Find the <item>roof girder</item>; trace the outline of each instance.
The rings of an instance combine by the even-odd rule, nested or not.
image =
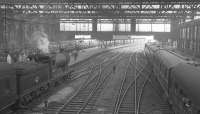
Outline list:
[[[196,15],[195,12],[200,12],[200,1],[193,0],[187,1],[189,0],[116,0],[63,0],[6,0],[6,4],[0,5],[1,8],[0,8],[2,12],[10,12],[6,14],[9,15],[14,15],[19,14],[29,16],[29,15],[44,16],[52,16],[52,14],[55,18],[68,17],[78,18],[80,17],[84,18],[85,17],[106,17],[110,16],[112,17],[135,18],[176,18],[174,17],[179,18]]]

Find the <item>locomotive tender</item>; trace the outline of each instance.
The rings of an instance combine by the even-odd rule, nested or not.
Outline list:
[[[200,85],[200,68],[196,65],[190,63],[192,62],[183,57],[163,48],[157,44],[146,44],[145,47],[145,53],[153,66],[152,69],[157,80],[160,84],[164,92],[163,93],[164,98],[167,98],[167,100],[176,114],[200,114],[200,93],[199,89]]]

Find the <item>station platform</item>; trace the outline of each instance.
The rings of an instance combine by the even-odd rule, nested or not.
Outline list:
[[[108,49],[102,48],[95,47],[95,48],[84,49],[79,51],[78,54],[77,59],[75,60],[73,55],[71,53],[70,56],[70,61],[69,66],[71,66],[85,60],[86,59],[90,58],[90,57],[102,52]]]
[[[190,52],[191,51],[185,51],[181,50],[176,47],[175,47],[168,45],[164,45],[163,47],[168,50],[172,51],[173,53],[177,55],[183,59],[184,59],[196,64],[200,64],[200,57],[198,57]]]
[[[200,58],[190,54],[186,52],[180,51],[182,50],[175,49],[172,51],[182,56],[186,59],[194,62],[197,64],[200,64]]]
[[[71,66],[79,63],[80,62],[90,58],[91,57],[96,55],[100,53],[102,53],[111,49],[120,48],[121,47],[125,47],[133,44],[127,44],[125,45],[115,46],[111,47],[103,48],[98,47],[85,49],[79,51],[78,54],[77,59],[75,60],[73,55],[71,53],[70,56],[70,61],[69,66]]]

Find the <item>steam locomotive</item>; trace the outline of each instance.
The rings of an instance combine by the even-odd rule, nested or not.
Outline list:
[[[61,81],[65,81],[69,76],[71,72],[67,71],[67,72],[58,71],[58,69],[54,69],[55,65],[51,56],[41,55],[36,58],[38,62],[20,63],[9,64],[4,62],[5,63],[0,63],[0,109],[0,113],[12,105],[17,106],[22,106],[27,104],[35,98],[39,96],[50,88],[54,86]],[[56,71],[57,71],[63,75],[56,75]]]
[[[166,99],[174,111],[175,114],[200,114],[200,93],[199,89],[200,85],[200,68],[198,64],[194,64],[194,62],[169,50],[162,48],[160,45],[156,44],[146,44],[145,47],[145,53],[150,61],[151,64],[153,65],[152,70],[154,72],[154,76],[160,84],[162,88],[163,92],[163,96],[168,99]]]

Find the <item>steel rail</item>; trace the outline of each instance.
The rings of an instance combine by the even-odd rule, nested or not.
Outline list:
[[[80,113],[83,109],[81,109],[82,108],[84,108],[87,103],[92,96],[95,91],[96,90],[97,90],[96,88],[102,84],[103,84],[104,80],[103,82],[98,80],[100,80],[101,79],[102,81],[101,76],[100,78],[102,70],[101,68],[104,63],[107,64],[109,63],[106,61],[110,61],[108,60],[104,60],[103,62],[99,64],[100,71],[99,72],[96,76],[93,76],[93,78],[89,80],[89,78],[92,78],[88,76],[88,80],[87,83],[84,84],[84,86],[80,87],[76,93],[66,102],[64,104],[60,104],[60,106],[52,107],[57,109],[53,111],[57,113],[55,114],[58,114],[62,112],[62,109],[66,109],[64,108],[69,104],[72,99],[79,95],[79,93],[82,89],[84,91],[85,88],[87,88],[87,86],[91,86],[91,87],[88,88],[86,92],[88,91],[89,93],[89,95],[86,95],[90,97],[87,97],[86,101],[83,101],[83,103],[81,105],[80,109],[79,108],[78,111],[80,110]],[[115,59],[121,55],[122,54],[118,54],[118,55],[112,57],[109,59]],[[99,82],[102,82],[100,85]],[[95,84],[95,89],[94,87]],[[92,86],[91,85],[92,83]]]
[[[109,72],[105,77],[104,75],[103,79],[101,79],[102,75],[101,76],[102,72],[102,71],[101,67],[102,69],[102,64],[108,62],[106,61],[108,60],[102,62],[104,63],[101,64],[100,71],[98,76],[95,76],[95,78],[98,78],[96,82],[92,81],[89,82],[94,83],[95,83],[95,86],[92,86],[92,89],[88,96],[79,109],[78,108],[76,112],[79,113],[81,113],[84,109],[88,103],[89,101],[93,96],[100,86],[103,84],[110,74]],[[62,113],[62,110],[65,110],[65,112],[68,112],[64,109],[66,109],[68,103],[67,103],[64,105],[63,106],[56,114]],[[120,56],[118,55],[113,57],[110,59],[115,59]],[[112,64],[111,62],[110,64]],[[78,93],[77,94],[78,96]]]
[[[129,58],[128,62],[129,62],[126,68],[125,75],[122,81],[119,91],[119,95],[116,100],[115,106],[113,114],[114,114],[118,113],[119,105],[120,105],[121,95],[123,95],[122,91],[123,93],[123,88],[125,84],[126,77],[127,75],[128,69],[130,66],[132,58],[132,54]]]
[[[146,75],[141,71],[144,71],[145,67],[143,67],[137,68],[139,64],[138,65],[137,55],[136,53],[135,58],[135,66],[131,61],[130,65],[134,65],[135,69],[135,70],[134,74],[135,72],[134,80],[129,83],[128,84],[127,88],[125,88],[124,93],[120,93],[122,94],[119,98],[118,96],[117,103],[115,105],[115,109],[113,113],[114,114],[118,114],[120,111],[120,106],[121,106],[124,101],[125,103],[125,98],[126,98],[125,96],[127,95],[131,88],[134,89],[135,93],[134,91],[135,96],[134,99],[135,106],[134,104],[135,108],[134,113],[137,114],[140,108],[138,107],[138,104],[141,104],[137,102],[140,102],[140,100],[137,101],[138,94],[137,93],[137,80],[141,77],[141,73],[142,75]],[[148,71],[147,73],[149,73]],[[134,87],[133,85],[134,83]],[[121,88],[123,88],[122,86]],[[141,95],[141,92],[140,93]]]

